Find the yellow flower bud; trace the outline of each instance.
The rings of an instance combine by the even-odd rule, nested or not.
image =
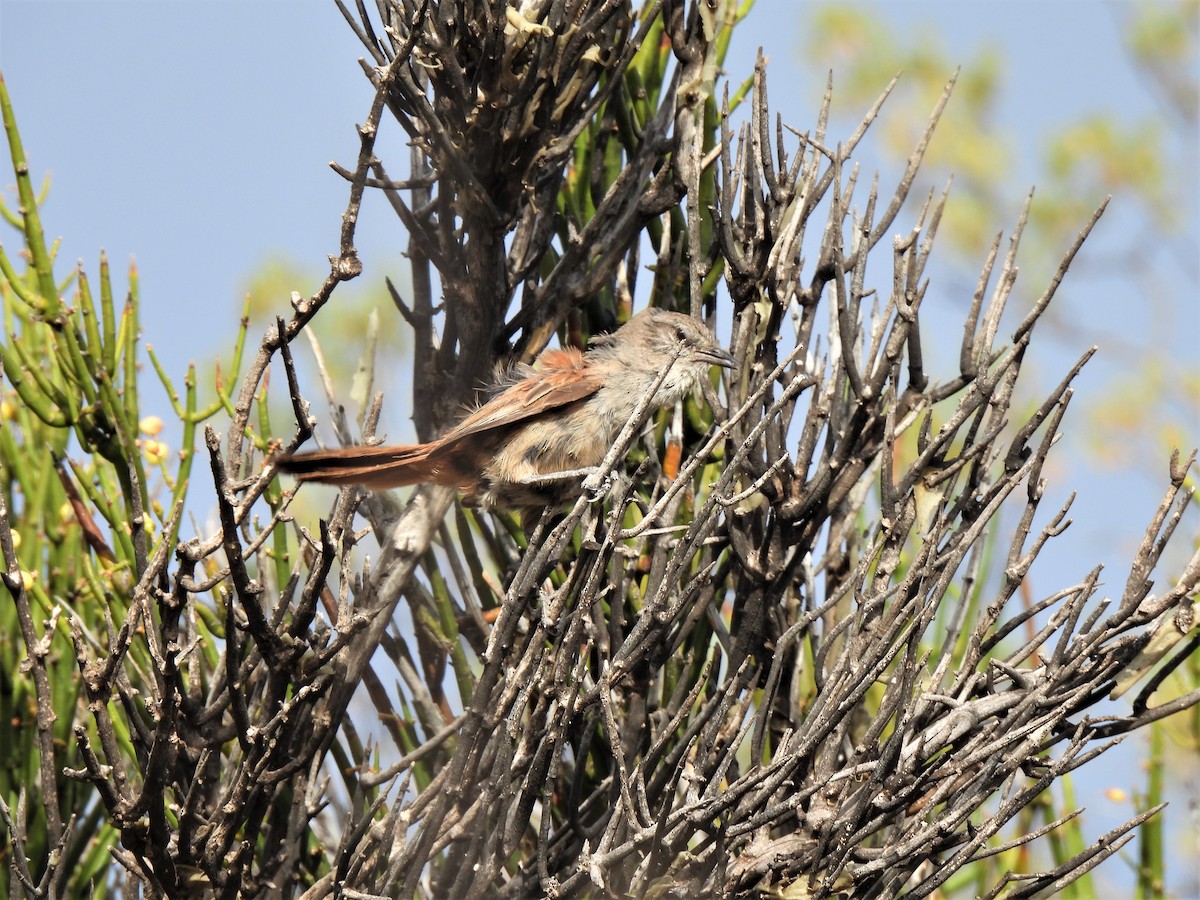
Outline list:
[[[154,415],[150,415],[141,419],[139,423],[139,431],[150,436],[157,436],[162,430],[164,426],[163,420],[159,417]]]
[[[143,445],[143,453],[147,461],[152,465],[157,465],[163,462],[167,457],[169,450],[168,446],[165,442],[156,440],[146,440]]]

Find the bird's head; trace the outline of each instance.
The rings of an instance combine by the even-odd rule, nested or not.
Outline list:
[[[634,371],[642,373],[651,381],[671,361],[671,367],[658,390],[656,405],[663,406],[671,404],[691,392],[707,374],[711,366],[732,367],[733,358],[714,338],[703,324],[687,315],[651,307],[637,314],[614,333],[593,338],[593,345]]]

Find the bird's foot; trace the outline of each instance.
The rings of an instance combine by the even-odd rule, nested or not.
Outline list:
[[[597,469],[592,469],[582,482],[582,489],[592,503],[601,499],[611,491],[613,484],[613,477],[611,472],[603,472]]]

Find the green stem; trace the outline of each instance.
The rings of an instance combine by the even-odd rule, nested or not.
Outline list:
[[[117,349],[116,326],[110,268],[106,254],[101,251],[100,260],[100,289],[103,338],[101,345],[102,349],[104,366],[106,371],[115,374],[117,370]]]
[[[0,75],[0,113],[8,141],[16,180],[27,245],[37,277],[38,287],[44,301],[47,318],[53,320],[61,315],[61,306],[52,272],[51,258],[47,250],[44,235],[37,208],[37,198],[32,187],[27,160],[16,123],[10,97],[2,75]]]
[[[54,428],[68,428],[75,422],[62,412],[67,400],[38,368],[26,364],[17,336],[11,335],[12,347],[20,361],[15,361],[10,353],[10,348],[0,343],[0,356],[5,374],[21,399],[42,422]],[[25,373],[31,376],[37,387],[30,385]]]

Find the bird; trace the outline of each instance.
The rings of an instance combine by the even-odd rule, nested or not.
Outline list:
[[[614,332],[593,337],[586,352],[570,347],[543,351],[535,366],[519,364],[506,371],[490,391],[490,398],[437,439],[417,445],[365,445],[285,455],[277,459],[278,468],[302,482],[319,482],[342,486],[360,485],[373,490],[428,483],[456,487],[468,506],[514,510],[526,514],[569,503],[582,493],[582,479],[600,464],[647,393],[658,383],[649,408],[667,408],[694,391],[714,366],[732,368],[733,358],[699,321],[685,314],[649,307],[635,315]]]

